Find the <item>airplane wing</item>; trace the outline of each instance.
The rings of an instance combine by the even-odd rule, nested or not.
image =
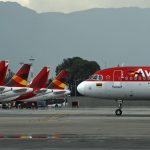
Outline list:
[[[27,89],[14,89],[13,92],[16,93],[23,93],[27,91]]]
[[[5,89],[5,87],[0,87],[0,93],[2,93]]]
[[[12,88],[4,87],[0,87],[0,94],[3,94],[12,90]]]
[[[40,95],[41,94],[45,94],[47,91],[47,89],[43,89],[35,91],[34,90],[34,94]]]
[[[63,94],[67,91],[53,91],[54,94],[57,95]]]

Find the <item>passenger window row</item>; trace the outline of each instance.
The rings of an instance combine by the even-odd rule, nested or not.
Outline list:
[[[126,75],[125,80],[150,80],[150,77],[146,78],[147,77],[127,77]]]

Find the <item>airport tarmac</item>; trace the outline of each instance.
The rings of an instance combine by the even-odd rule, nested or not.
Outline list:
[[[95,108],[79,108],[75,109],[67,108],[59,109],[37,110],[0,110],[0,149],[8,150],[29,149],[35,149],[37,150],[42,149],[46,150],[51,149],[98,149],[108,149],[112,150],[117,149],[128,149],[126,150],[135,149],[146,150],[150,149],[150,107],[136,107],[127,107],[123,109],[123,114],[120,118],[114,115],[115,107]],[[16,139],[13,135],[24,135],[20,138]],[[41,136],[41,139],[35,136]],[[31,138],[33,134],[35,138]],[[44,139],[42,135],[46,136]]]

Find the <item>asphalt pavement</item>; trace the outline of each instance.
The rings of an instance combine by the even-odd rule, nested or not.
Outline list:
[[[55,109],[37,110],[18,110],[14,109],[10,110],[0,110],[0,149],[8,150],[31,149],[37,149],[35,150],[44,149],[44,150],[53,149],[108,149],[112,150],[117,149],[123,149],[130,150],[139,149],[146,150],[150,149],[150,106],[141,106],[131,107],[129,106],[123,109],[123,115],[119,117],[115,116],[114,112],[115,108],[114,107],[94,108],[78,108],[74,109],[70,108]]]

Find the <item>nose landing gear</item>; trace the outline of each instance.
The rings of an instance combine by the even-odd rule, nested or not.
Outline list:
[[[118,105],[118,110],[117,108],[115,112],[116,116],[121,116],[122,114],[122,108],[123,100],[118,100],[116,101]]]

